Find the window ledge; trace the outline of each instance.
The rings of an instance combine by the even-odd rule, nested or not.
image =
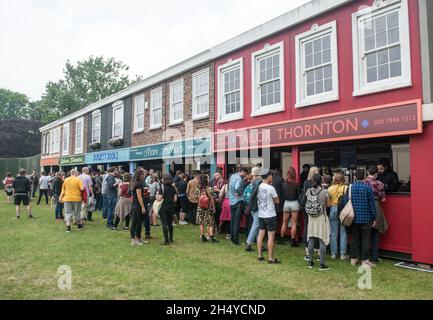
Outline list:
[[[131,133],[136,134],[137,134],[145,132],[144,131],[144,129],[139,129],[141,130],[136,130]]]
[[[217,120],[217,122],[218,124],[230,122],[238,120],[243,120],[244,118],[242,114],[239,114],[239,115],[228,117],[226,117],[222,119]]]
[[[183,120],[177,120],[179,121],[172,122],[167,125],[170,127],[179,125],[183,123]]]
[[[265,107],[264,106],[262,110],[255,110],[251,113],[251,117],[255,117],[265,115],[281,112],[285,111],[285,107],[282,103],[281,105],[273,106],[269,106]]]
[[[325,103],[337,101],[339,100],[339,96],[336,92],[331,94],[324,95],[321,97],[317,96],[316,98],[312,98],[303,100],[300,102],[295,104],[295,108],[301,108],[320,104]]]
[[[149,129],[149,131],[158,130],[162,128],[162,125],[154,125],[156,126],[151,126]]]
[[[381,92],[388,91],[401,88],[407,87],[411,87],[412,85],[412,81],[410,80],[401,80],[397,81],[389,82],[385,84],[378,84],[374,86],[373,85],[367,86],[361,89],[353,91],[353,95],[354,97],[366,95]]]
[[[209,118],[209,113],[204,114],[195,116],[193,116],[192,120],[195,121],[197,121]]]

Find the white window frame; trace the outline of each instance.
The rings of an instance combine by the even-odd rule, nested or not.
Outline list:
[[[207,68],[197,72],[192,75],[192,107],[192,119],[195,120],[200,120],[209,117],[210,99],[210,81],[209,74],[210,76],[209,68]],[[208,107],[207,112],[206,112],[199,114],[196,112],[197,106],[197,88],[195,79],[198,77],[203,76],[203,75],[207,75],[208,85],[208,89],[207,93],[208,99]],[[205,95],[206,94],[201,94],[200,97]]]
[[[60,152],[60,127],[58,127],[56,128],[51,130],[50,133],[50,145],[51,143],[50,150],[49,154],[56,154]]]
[[[170,126],[175,125],[177,125],[183,122],[184,114],[184,82],[183,78],[182,78],[170,83],[169,88],[170,101],[169,114],[169,124]],[[177,101],[176,103],[182,104],[182,117],[179,119],[174,119],[174,115],[173,108],[174,102],[173,100],[174,96],[173,87],[177,85],[181,85],[182,97],[182,101]]]
[[[91,142],[94,143],[100,143],[101,141],[101,111],[99,110],[95,110],[97,111],[92,112],[92,118],[91,137]],[[96,118],[99,117],[98,125],[99,135],[99,139],[97,140],[94,139],[95,125],[95,118]]]
[[[296,102],[295,107],[299,108],[339,100],[339,77],[338,54],[337,31],[337,21],[332,21],[321,26],[315,25],[312,26],[311,30],[295,36],[296,56]],[[331,48],[332,83],[332,91],[325,92],[311,96],[307,96],[306,83],[305,58],[304,45],[307,42],[311,42],[318,38],[321,38],[329,34],[331,38],[330,50]]]
[[[360,96],[400,88],[412,86],[411,71],[411,65],[410,42],[408,8],[407,0],[385,0],[374,2],[373,6],[353,13],[352,18],[353,57],[354,73],[354,89],[353,96]],[[364,46],[365,46],[362,27],[360,27],[365,19],[373,18],[386,12],[399,9],[399,23],[402,71],[402,76],[377,81],[368,84],[365,65]]]
[[[145,121],[145,103],[146,105],[145,96],[143,92],[142,94],[136,95],[134,98],[134,129],[133,133],[137,133],[142,132],[144,131]],[[142,99],[143,107],[143,112],[139,114],[138,111],[138,104],[140,99]],[[139,127],[138,122],[138,116],[142,116],[143,118],[143,126],[141,127]]]
[[[75,152],[73,153],[78,154],[83,153],[83,145],[84,141],[83,137],[84,131],[84,118],[82,117],[78,118],[77,118],[75,122]],[[81,147],[79,148],[77,148],[78,140],[78,123],[80,123],[81,133]]]
[[[42,153],[43,155],[47,155],[49,154],[50,146],[49,137],[50,139],[50,132],[44,132],[42,136]]]
[[[162,123],[163,119],[162,120],[163,98],[163,90],[162,86],[151,91],[150,98],[150,125],[149,130],[152,130],[159,129],[162,127]],[[154,109],[153,108],[153,95],[157,93],[159,93],[161,96],[161,103],[158,109],[162,110],[161,111],[161,122],[159,123],[154,123],[153,120],[154,117],[153,116]]]
[[[63,126],[62,139],[62,155],[64,156],[69,155],[69,132],[70,128],[69,123],[65,123]],[[66,134],[66,138],[65,136]],[[66,142],[66,146],[65,144]]]
[[[284,100],[285,96],[284,92],[285,88],[284,83],[284,42],[282,41],[273,45],[266,44],[264,48],[258,51],[252,53],[251,58],[252,56],[252,69],[251,73],[252,79],[252,108],[251,117],[254,117],[273,113],[285,111],[285,102]],[[279,52],[279,73],[280,87],[280,102],[269,105],[260,108],[260,96],[259,75],[258,60],[262,59],[268,56],[275,54],[277,52]]]
[[[123,140],[124,132],[124,102],[122,101],[116,101],[112,106],[112,135],[111,133],[112,138],[122,138]],[[115,136],[115,124],[120,124],[121,126],[121,134],[117,136]],[[120,115],[121,113],[121,119],[120,121],[115,123],[115,113],[117,110],[121,110]]]
[[[218,118],[217,123],[222,123],[240,120],[244,118],[244,89],[243,85],[244,81],[243,62],[243,58],[241,58],[228,62],[218,67]],[[224,92],[224,74],[231,71],[236,68],[240,68],[240,110],[239,112],[228,115],[225,114]]]

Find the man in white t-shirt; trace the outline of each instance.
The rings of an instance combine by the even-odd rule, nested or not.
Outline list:
[[[267,232],[268,235],[268,254],[269,252],[268,260],[269,264],[276,264],[281,262],[274,258],[274,247],[275,235],[277,228],[277,215],[275,207],[275,204],[279,204],[280,200],[275,189],[272,185],[272,174],[269,170],[265,169],[262,172],[262,177],[263,181],[258,188],[257,198],[259,225],[259,233],[257,241],[258,254],[259,256],[258,260],[263,262],[264,258],[262,254],[263,244],[263,240]]]

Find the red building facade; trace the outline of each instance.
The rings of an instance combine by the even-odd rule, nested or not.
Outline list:
[[[246,166],[251,166],[265,158],[264,150],[270,149],[266,167],[282,169],[284,178],[288,166],[294,166],[298,172],[305,163],[318,165],[326,173],[336,169],[344,169],[350,182],[354,168],[365,168],[378,162],[380,158],[387,158],[399,174],[402,186],[401,192],[388,195],[384,210],[390,227],[381,244],[381,249],[399,253],[414,261],[433,264],[433,234],[431,230],[433,223],[433,199],[426,190],[433,191],[433,183],[427,180],[423,169],[433,166],[433,125],[426,116],[427,102],[423,100],[423,80],[420,33],[420,14],[419,1],[398,0],[379,1],[365,0],[350,2],[249,44],[215,59],[215,151],[217,155],[217,165],[229,172],[251,151]]]

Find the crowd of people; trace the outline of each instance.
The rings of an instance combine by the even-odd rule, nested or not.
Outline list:
[[[130,232],[130,243],[134,246],[142,246],[155,237],[151,235],[152,227],[161,227],[164,240],[162,245],[169,245],[174,242],[174,225],[199,224],[201,242],[219,243],[217,235],[224,234],[226,239],[236,246],[244,245],[246,251],[251,252],[256,244],[259,261],[265,261],[264,252],[268,252],[268,264],[282,263],[275,256],[275,243],[283,245],[288,242],[292,247],[300,246],[298,239],[302,237],[308,268],[314,268],[316,251],[319,256],[319,270],[327,270],[326,257],[329,248],[331,259],[350,260],[352,265],[361,264],[371,267],[380,262],[379,253],[380,236],[386,232],[388,226],[380,204],[386,200],[386,192],[397,191],[398,177],[384,161],[376,166],[369,167],[368,172],[356,169],[354,182],[348,185],[343,172],[337,171],[330,175],[322,175],[318,167],[304,165],[299,182],[296,170],[291,166],[283,179],[279,170],[267,170],[259,164],[250,170],[240,167],[226,181],[218,169],[212,176],[207,172],[196,171],[190,176],[182,171],[161,175],[157,172],[140,167],[133,174],[111,167],[104,173],[84,167],[80,171],[73,169],[66,173],[61,172],[48,174],[42,172],[39,178],[34,171],[29,178],[23,168],[15,179],[9,172],[3,181],[8,203],[13,199],[16,207],[16,217],[20,218],[20,204],[26,205],[29,217],[33,217],[30,204],[30,197],[35,197],[35,184],[39,189],[38,206],[44,195],[46,204],[51,201],[57,221],[65,220],[66,232],[70,233],[74,224],[79,232],[84,229],[87,223],[93,221],[93,212],[101,211],[108,229],[115,231],[121,229]],[[340,213],[350,202],[354,215],[351,226],[343,225]],[[246,221],[246,241],[243,245],[240,240],[241,221]],[[301,215],[304,221],[303,235],[299,235]],[[348,252],[347,234],[351,234],[350,252]]]

